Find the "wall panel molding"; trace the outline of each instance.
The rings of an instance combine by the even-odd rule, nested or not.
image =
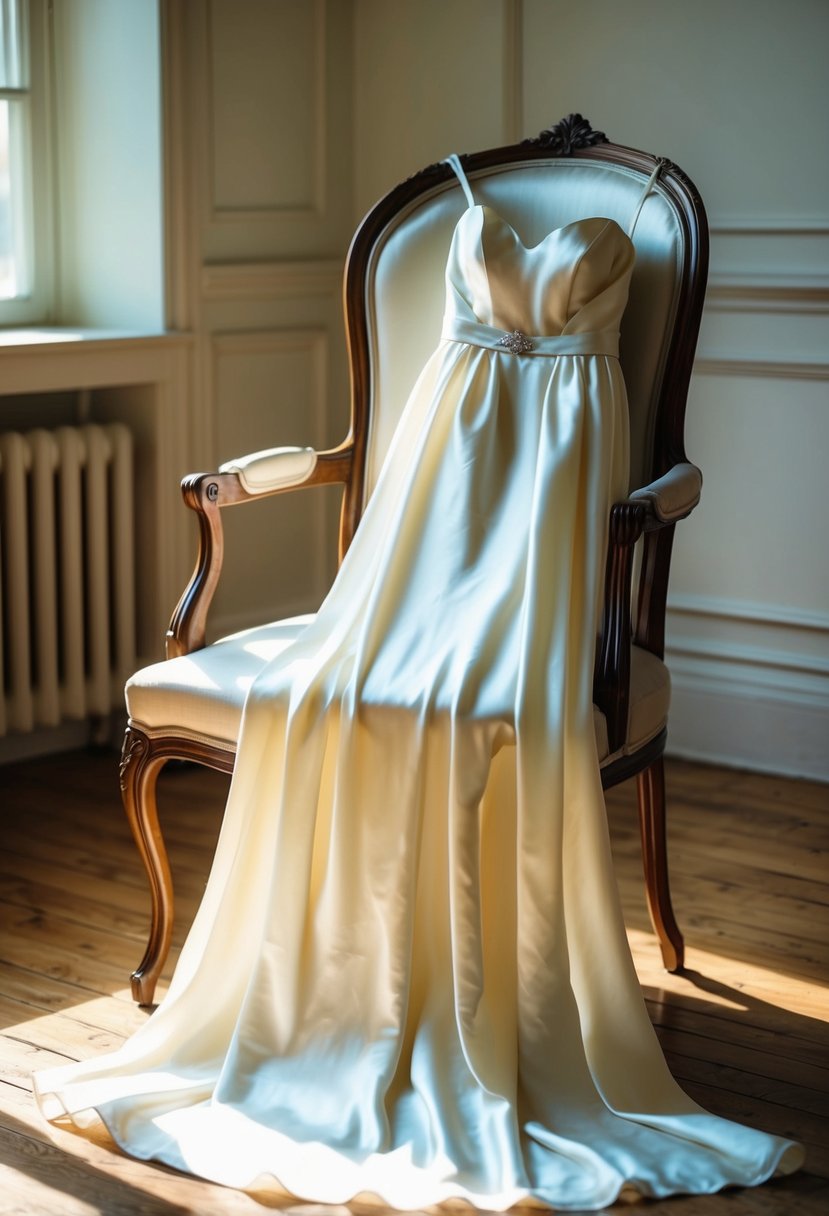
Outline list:
[[[725,598],[670,594],[668,608],[669,613],[708,618],[717,618],[741,622],[760,622],[765,625],[787,627],[796,629],[826,631],[829,635],[829,612],[814,612],[795,607],[748,601],[739,601]]]
[[[205,54],[203,68],[203,111],[207,118],[205,176],[208,223],[247,225],[263,221],[268,222],[323,217],[326,207],[327,80],[326,75],[326,0],[305,0],[304,8],[312,13],[312,51],[307,73],[308,85],[306,97],[297,97],[291,109],[292,123],[306,119],[311,152],[309,194],[306,200],[289,202],[223,203],[216,198],[219,161],[217,145],[218,107],[215,61],[217,50],[215,31],[217,5],[228,0],[208,0],[205,24]],[[222,99],[222,104],[233,105],[232,97]]]
[[[321,259],[317,260],[281,262],[271,261],[208,264],[202,269],[201,285],[203,296],[210,301],[272,298],[277,299],[298,296],[337,296],[342,289],[343,265],[339,259]]]
[[[670,727],[670,750],[678,755],[829,781],[829,754],[825,742],[829,735],[829,613],[791,606],[687,595],[672,597],[668,607],[666,654],[674,688]]]
[[[731,376],[753,378],[769,378],[789,380],[829,380],[829,362],[777,361],[753,359],[742,356],[739,352],[729,353],[724,352],[697,358],[694,363],[694,372],[701,375],[720,376]]]
[[[295,328],[275,326],[266,328],[213,333],[210,343],[210,398],[213,404],[213,445],[221,461],[244,453],[218,451],[220,415],[226,422],[228,413],[242,408],[245,403],[223,400],[220,384],[223,372],[233,363],[250,368],[260,356],[300,356],[307,360],[310,378],[310,391],[307,408],[293,433],[286,431],[284,417],[278,425],[275,418],[272,439],[259,445],[263,448],[300,442],[321,446],[327,434],[329,381],[329,335],[327,329],[315,327]],[[262,586],[252,590],[249,609],[222,602],[224,597],[218,596],[212,628],[222,634],[308,609],[309,598],[320,600],[330,580],[330,556],[335,550],[336,521],[332,516],[329,501],[322,495],[301,491],[303,499],[302,523],[296,523],[295,542],[305,561],[310,562],[305,582],[297,595],[288,584],[280,590],[277,602],[268,603]],[[281,396],[278,378],[273,381],[274,411],[291,414],[298,407]],[[254,569],[262,564],[260,558],[253,561]],[[284,513],[280,527],[285,531]]]
[[[666,655],[672,678],[672,704],[669,725],[668,754],[741,768],[791,775],[829,782],[829,754],[825,746],[829,732],[829,679],[823,677],[822,688],[758,655],[753,662],[740,662],[712,654],[704,655],[669,649]]]
[[[704,672],[709,676],[724,678],[727,674],[729,683],[733,683],[736,672],[740,682],[774,691],[776,695],[793,696],[804,699],[815,698],[829,710],[829,660],[822,656],[792,653],[748,644],[740,645],[730,641],[724,642],[673,635],[666,647],[671,665],[680,657],[686,665],[698,673]]]
[[[724,215],[718,218],[709,217],[709,228],[711,233],[717,235],[729,235],[818,236],[829,235],[829,218],[823,216],[817,217],[796,217],[788,215],[750,216]]]
[[[756,604],[738,604],[690,596],[678,605],[675,599],[668,607],[666,648],[673,657],[680,656],[685,663],[691,663],[699,677],[705,672],[715,677],[726,671],[743,683],[750,683],[783,693],[790,692],[807,698],[816,697],[829,708],[829,614]]]
[[[706,299],[706,310],[721,312],[762,312],[829,315],[829,276],[819,275],[727,274],[714,272],[709,277]]]
[[[765,220],[754,225],[711,226],[711,266],[709,298],[720,305],[743,307],[751,311],[767,309],[807,313],[828,311],[829,281],[829,224],[815,223],[798,227],[793,221]]]
[[[258,329],[216,332],[212,335],[210,343],[212,359],[211,396],[214,400],[220,362],[228,359],[266,354],[281,354],[304,353],[308,355],[313,369],[313,418],[316,435],[320,440],[325,433],[327,413],[328,366],[328,333],[323,327],[293,328],[280,326]],[[221,455],[222,460],[231,458],[232,454]],[[285,437],[284,442],[291,443],[291,437]]]

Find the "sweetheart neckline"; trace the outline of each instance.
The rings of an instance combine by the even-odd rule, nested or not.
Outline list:
[[[463,212],[456,225],[456,230],[466,215],[473,211],[488,212],[492,215],[505,227],[509,230],[518,245],[527,253],[531,253],[539,249],[551,238],[579,225],[599,220],[615,227],[628,243],[633,248],[633,241],[617,221],[609,217],[601,216],[582,217],[556,227],[549,231],[540,241],[533,245],[527,245],[511,223],[504,218],[498,211],[489,204],[481,203],[475,203]]]

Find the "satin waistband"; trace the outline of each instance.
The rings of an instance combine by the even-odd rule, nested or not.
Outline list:
[[[444,318],[442,339],[496,350],[500,353],[510,353],[520,357],[527,357],[596,354],[619,358],[619,333],[611,331],[576,333],[552,336],[519,335],[532,345],[530,350],[512,351],[504,344],[505,337],[512,337],[509,332],[485,324],[456,317]]]

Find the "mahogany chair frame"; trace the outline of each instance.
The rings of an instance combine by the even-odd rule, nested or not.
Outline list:
[[[532,140],[460,157],[467,173],[540,157],[563,156],[630,168],[647,178],[659,163],[661,192],[668,198],[684,236],[684,262],[679,268],[678,304],[655,410],[651,484],[686,459],[683,436],[686,401],[702,312],[708,265],[708,230],[703,204],[692,181],[671,161],[609,142],[578,115],[571,115]],[[675,518],[665,522],[648,500],[630,497],[611,507],[603,616],[594,677],[594,700],[606,717],[610,755],[624,744],[628,720],[631,642],[663,658],[667,591]],[[339,447],[318,453],[314,469],[301,483],[265,492],[274,493],[335,483],[343,486],[339,547],[340,561],[351,543],[363,509],[372,374],[364,303],[371,250],[392,217],[401,209],[453,176],[448,164],[429,166],[393,189],[370,212],[355,235],[346,264],[344,299],[351,382],[351,419],[349,433]],[[156,802],[156,780],[169,759],[197,762],[228,774],[234,769],[235,746],[218,747],[173,733],[151,737],[132,724],[126,729],[120,771],[124,807],[149,879],[152,905],[150,934],[145,954],[131,978],[132,996],[142,1004],[151,1004],[157,979],[169,952],[173,923],[173,885]],[[672,909],[668,875],[663,757],[667,730],[637,750],[603,765],[601,775],[605,790],[636,775],[646,891],[650,915],[668,971],[681,971],[685,946]],[[181,484],[185,504],[197,514],[200,545],[195,570],[174,612],[166,637],[166,657],[174,658],[205,647],[208,612],[221,573],[223,554],[222,509],[265,497],[247,492],[238,474],[213,472],[188,475]],[[634,546],[643,540],[635,615],[630,612]]]

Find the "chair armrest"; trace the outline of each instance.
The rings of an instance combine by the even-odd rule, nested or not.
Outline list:
[[[702,477],[701,471],[694,465],[686,462],[682,462],[675,465],[663,476],[646,486],[632,492],[629,497],[629,501],[644,503],[660,524],[673,523],[689,515],[700,500]]]
[[[223,559],[223,530],[220,512],[223,507],[237,505],[291,490],[333,483],[348,483],[351,473],[354,443],[348,440],[338,448],[320,452],[310,448],[278,448],[252,454],[224,463],[216,473],[191,474],[183,479],[181,487],[185,504],[196,512],[199,528],[199,550],[194,572],[173,613],[166,637],[166,658],[178,657],[205,647],[208,612],[220,577]]]
[[[221,474],[237,474],[242,485],[249,495],[258,495],[291,488],[298,488],[311,476],[317,465],[318,453],[310,447],[280,447],[243,456],[224,463],[218,467]]]
[[[667,585],[667,573],[674,523],[690,514],[699,501],[703,476],[697,466],[681,461],[650,484],[632,492],[625,501],[614,504],[610,511],[609,536],[601,632],[594,677],[593,700],[606,716],[610,753],[623,745],[627,732],[630,693],[631,585],[634,545],[644,533],[659,534],[646,537],[646,554],[643,565],[659,583],[659,588],[650,587],[647,605],[640,604],[637,637],[640,642],[661,637],[664,626],[664,597]],[[654,643],[654,651],[662,646],[657,639]],[[659,600],[663,603],[659,612],[655,611]]]

